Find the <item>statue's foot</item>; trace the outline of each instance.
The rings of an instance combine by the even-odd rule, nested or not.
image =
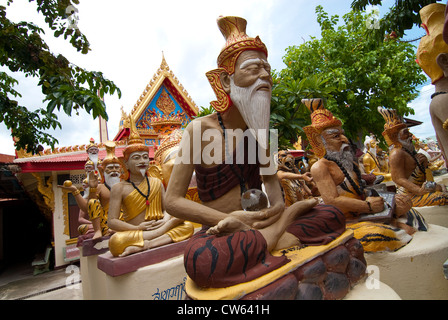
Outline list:
[[[123,257],[124,257],[134,253],[136,253],[141,251],[146,250],[146,248],[137,246],[128,246],[123,252],[123,253],[118,256]],[[145,242],[146,244],[146,241]]]
[[[297,202],[285,209],[285,210],[284,214],[287,215],[289,220],[288,223],[291,223],[297,218],[311,210],[312,208],[318,204],[318,200],[316,198],[312,198],[310,199],[304,200]]]
[[[102,237],[103,235],[102,236],[102,232],[101,230],[97,230],[94,234],[92,238],[93,239],[97,239]]]
[[[231,216],[228,217],[222,220],[215,226],[208,229],[207,232],[208,235],[224,235],[232,233],[239,231],[249,230],[251,228],[236,218]]]

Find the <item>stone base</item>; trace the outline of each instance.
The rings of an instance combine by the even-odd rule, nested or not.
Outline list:
[[[375,285],[370,287],[367,282],[363,282],[358,284],[354,287],[351,290],[343,299],[344,300],[401,300],[401,298],[392,288],[387,285],[383,283],[379,282]]]
[[[444,206],[434,206],[418,207],[414,207],[414,209],[418,211],[424,218],[427,223],[430,224],[441,226],[447,228],[448,228],[448,205]]]
[[[97,261],[98,255],[93,255],[85,256],[83,251],[83,247],[79,247],[81,252],[80,259],[80,264],[82,291],[84,300],[93,300],[102,299],[106,294],[106,289],[105,280],[106,276],[104,272],[103,272],[97,268]]]
[[[114,257],[109,251],[103,254],[98,257],[98,268],[110,276],[118,276],[133,272],[143,267],[161,262],[179,255],[183,255],[187,242],[187,240],[177,243],[169,244],[164,246],[140,252],[124,257]]]
[[[112,276],[105,274],[105,295],[98,298],[106,300],[180,300],[185,299],[186,295],[184,289],[187,276],[184,269],[183,258],[183,254],[176,257],[151,265],[141,268],[136,271],[117,276]]]
[[[311,246],[303,248],[293,247],[273,254],[285,254],[291,261],[285,265],[252,281],[225,288],[200,288],[189,278],[186,287],[189,298],[201,300],[206,299],[280,300],[316,300],[325,299],[330,300],[341,299],[360,281],[365,278],[366,263],[364,257],[364,250],[358,240],[354,238],[352,230],[347,230],[344,234],[329,244],[322,246]]]
[[[448,281],[444,278],[443,267],[443,263],[447,260],[448,254],[448,228],[430,224],[428,232],[419,232],[415,233],[412,241],[401,249],[395,252],[387,252],[367,253],[364,255],[368,264],[369,268],[377,268],[378,272],[378,279],[382,282],[393,288],[402,299],[407,300],[448,299]]]

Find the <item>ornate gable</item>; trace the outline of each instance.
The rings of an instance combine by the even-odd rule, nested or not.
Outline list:
[[[134,119],[139,133],[147,145],[158,146],[162,138],[177,129],[189,123],[198,112],[198,108],[191,98],[170,69],[163,56],[161,65],[145,89],[140,96],[130,113]],[[122,111],[122,119],[120,123],[120,131],[115,140],[121,140],[125,138],[127,125],[124,121],[126,114]]]

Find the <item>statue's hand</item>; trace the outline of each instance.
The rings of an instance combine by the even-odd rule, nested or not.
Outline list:
[[[92,188],[97,188],[98,186],[98,175],[93,171],[92,170],[89,174],[89,187]]]
[[[384,208],[384,199],[381,197],[367,197],[366,200],[367,201],[370,203],[370,208],[371,208],[373,213],[381,212]]]
[[[284,210],[284,206],[275,206],[258,211],[246,211],[240,210],[232,212],[230,215],[236,218],[242,222],[246,225],[252,228],[258,229],[262,229],[266,227],[271,225],[279,219],[281,214]]]
[[[208,229],[207,232],[208,235],[217,235],[221,236],[231,234],[240,231],[248,230],[251,228],[250,227],[234,216],[230,215],[226,218],[222,220],[215,226]]]
[[[398,217],[402,216],[408,212],[412,207],[413,206],[411,198],[407,195],[401,194],[397,194],[395,197],[396,206],[395,213],[396,217]]]
[[[57,187],[62,189],[68,192],[72,192],[72,193],[78,190],[76,186],[72,184],[72,182],[68,180],[66,181],[65,181],[63,185],[58,185]]]
[[[152,220],[150,221],[145,221],[139,224],[139,230],[148,231],[157,229],[161,227],[167,221],[161,220]]]

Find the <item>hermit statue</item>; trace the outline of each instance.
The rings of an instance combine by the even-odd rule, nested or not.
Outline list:
[[[145,145],[137,131],[134,120],[130,116],[131,130],[126,147],[123,152],[125,165],[128,172],[128,178],[114,185],[111,189],[111,196],[108,221],[109,226],[115,233],[110,237],[109,248],[113,256],[123,256],[175,242],[179,242],[188,238],[194,233],[192,224],[171,216],[165,210],[165,190],[161,180],[153,177],[148,177],[147,172],[149,165],[149,147]],[[122,209],[122,219],[119,218]]]
[[[353,230],[355,238],[359,239],[363,246],[365,251],[369,252],[386,251],[394,251],[404,246],[412,239],[412,235],[419,227],[420,216],[415,217],[415,213],[410,211],[412,204],[407,196],[394,196],[395,210],[390,207],[393,201],[385,202],[386,195],[380,196],[376,191],[367,189],[356,162],[348,140],[345,136],[341,121],[335,117],[329,110],[325,109],[320,99],[310,100],[306,105],[311,111],[312,125],[303,128],[315,153],[320,158],[311,169],[311,173],[317,185],[324,203],[333,205],[338,208],[344,213],[347,223],[347,228]]]
[[[431,102],[429,107],[432,123],[436,132],[437,139],[446,161],[448,158],[448,108],[446,107],[448,103],[448,45],[443,38],[443,32],[445,21],[445,13],[446,5],[439,3],[432,3],[422,8],[419,13],[422,22],[422,26],[425,30],[426,34],[420,41],[417,53],[417,63],[430,78],[435,88],[435,92],[431,96]]]
[[[448,195],[445,186],[437,184],[433,181],[428,181],[426,172],[428,167],[428,159],[424,154],[416,152],[412,139],[412,135],[400,116],[398,116],[395,110],[384,109],[379,107],[378,110],[386,121],[384,127],[383,135],[390,148],[390,169],[393,180],[398,188],[397,192],[402,195],[406,195],[411,198],[412,204],[415,207],[439,205],[444,205],[448,204]]]
[[[211,103],[217,113],[195,119],[185,128],[179,151],[179,161],[175,163],[167,190],[167,211],[176,217],[201,224],[205,227],[188,241],[184,259],[186,272],[193,283],[200,288],[224,288],[253,280],[275,270],[288,263],[286,256],[273,256],[270,251],[297,245],[326,245],[345,231],[344,215],[332,206],[316,206],[317,201],[313,199],[296,202],[286,209],[275,170],[260,170],[272,164],[266,135],[269,125],[272,82],[266,47],[259,37],[253,38],[246,34],[246,20],[238,17],[219,17],[218,25],[227,42],[218,57],[218,68],[208,72],[207,76],[218,99]],[[262,202],[262,182],[268,200],[266,209],[260,204],[255,211],[243,210],[247,192],[256,194]],[[185,198],[193,172],[196,176],[200,204]],[[261,163],[261,154],[270,161]],[[309,233],[303,232],[303,225],[307,225]],[[207,154],[215,154],[211,162]],[[210,139],[209,134],[213,134],[214,139]],[[213,145],[214,153],[209,151]],[[246,150],[258,150],[250,153]],[[237,135],[237,131],[245,134]]]

